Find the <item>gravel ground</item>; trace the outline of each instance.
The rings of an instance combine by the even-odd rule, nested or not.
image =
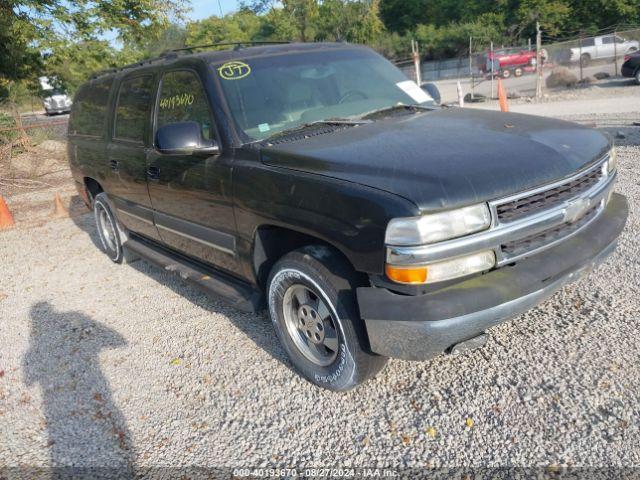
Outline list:
[[[378,377],[352,393],[334,394],[316,388],[293,373],[266,317],[238,313],[143,260],[123,267],[111,263],[96,247],[97,239],[90,214],[0,232],[1,285],[0,296],[0,466],[188,466],[218,467],[259,466],[391,466],[395,467],[534,466],[640,466],[640,354],[636,345],[640,306],[640,214],[640,148],[631,142],[620,150],[620,191],[629,197],[632,212],[618,251],[598,270],[512,322],[491,330],[491,339],[484,349],[459,357],[440,357],[424,364],[393,360]]]

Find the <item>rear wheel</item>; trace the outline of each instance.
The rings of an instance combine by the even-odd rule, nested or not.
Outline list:
[[[639,67],[635,74],[635,80],[638,85],[640,85],[640,69]]]
[[[121,263],[123,259],[123,249],[120,234],[115,216],[113,214],[106,194],[103,192],[97,195],[94,199],[93,204],[94,217],[100,242],[104,251],[114,263]]]
[[[501,72],[502,78],[506,79],[510,77],[511,75],[511,71],[507,69],[506,69]]]
[[[591,58],[589,54],[583,54],[580,60],[582,67],[586,67],[590,64],[591,60]]]
[[[270,316],[280,341],[294,367],[309,381],[328,390],[342,391],[351,389],[376,375],[385,365],[388,359],[369,352],[363,323],[359,317],[353,288],[357,285],[355,274],[342,258],[328,247],[310,246],[287,254],[273,266],[268,283],[268,300]]]
[[[523,74],[523,69],[519,67],[514,70],[514,76],[517,77],[521,77]]]

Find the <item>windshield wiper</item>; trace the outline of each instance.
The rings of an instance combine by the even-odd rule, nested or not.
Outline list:
[[[334,131],[343,129],[347,127],[351,127],[371,123],[371,120],[357,119],[335,118],[307,123],[283,130],[265,138],[251,143],[272,143],[277,140],[289,137],[305,137],[305,132],[318,131],[316,134],[329,133],[328,129],[335,127]],[[323,129],[322,127],[328,127],[327,129]]]
[[[365,120],[371,119],[372,117],[381,116],[388,113],[393,113],[397,111],[408,111],[412,112],[423,111],[429,111],[436,110],[436,107],[432,106],[416,105],[410,105],[400,104],[389,107],[385,107],[368,112],[361,116],[360,119]]]

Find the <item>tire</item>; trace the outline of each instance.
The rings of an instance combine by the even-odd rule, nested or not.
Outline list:
[[[523,74],[523,69],[519,67],[514,70],[514,76],[517,77],[521,77]]]
[[[511,77],[511,71],[507,69],[506,69],[501,72],[502,79],[506,79]]]
[[[585,53],[585,54],[582,55],[580,59],[580,62],[583,68],[589,66],[591,59],[590,55]]]
[[[94,217],[98,234],[103,250],[112,261],[116,263],[122,263],[123,259],[123,250],[120,229],[117,220],[113,214],[107,194],[101,191],[93,200],[93,207]]]
[[[364,324],[359,317],[354,289],[357,285],[356,275],[347,263],[335,252],[328,247],[318,246],[308,246],[285,255],[272,268],[267,285],[269,313],[278,337],[292,364],[301,375],[315,385],[333,391],[344,391],[352,389],[373,377],[385,366],[388,359],[369,352]]]
[[[636,84],[640,85],[640,68],[638,68],[635,73],[635,78]]]

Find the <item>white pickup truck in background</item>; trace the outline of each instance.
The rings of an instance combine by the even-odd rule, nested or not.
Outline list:
[[[582,39],[582,46],[571,48],[570,61],[575,62],[580,61],[583,66],[587,66],[591,61],[611,58],[612,59],[616,56],[620,57],[639,50],[640,48],[640,42],[633,40],[628,40],[616,35],[612,34]]]

